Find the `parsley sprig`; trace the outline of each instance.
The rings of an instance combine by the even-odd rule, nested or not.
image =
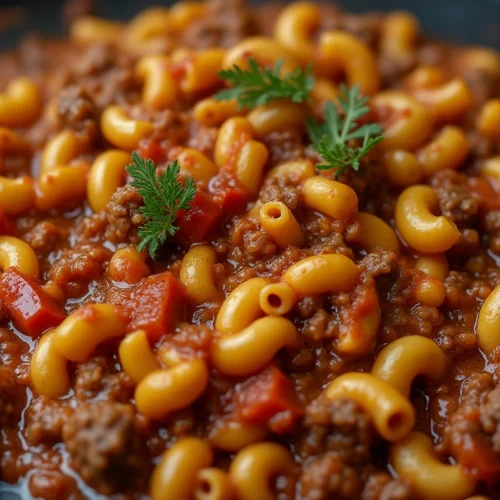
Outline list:
[[[342,117],[335,106],[330,100],[325,107],[325,123],[318,123],[311,119],[308,120],[309,133],[313,146],[323,159],[325,163],[316,166],[317,170],[333,170],[337,178],[345,172],[346,168],[351,167],[357,171],[360,166],[360,159],[364,156],[378,143],[383,139],[381,126],[375,122],[358,126],[357,120],[367,114],[370,108],[367,106],[368,98],[360,95],[359,87],[355,86],[349,89],[346,85],[341,84],[338,102],[343,113]],[[353,141],[363,139],[362,145],[358,146]]]
[[[296,67],[293,71],[282,76],[279,76],[284,63],[282,59],[278,60],[273,68],[261,68],[255,60],[250,58],[248,62],[249,69],[243,69],[236,65],[232,68],[220,71],[219,76],[234,86],[219,92],[213,97],[217,100],[227,100],[236,99],[240,108],[251,108],[267,104],[272,101],[280,99],[289,99],[293,102],[300,103],[308,100],[310,92],[314,85],[314,79],[310,65],[303,71],[300,67]]]
[[[149,220],[139,228],[138,234],[141,240],[137,248],[140,252],[149,247],[149,253],[154,260],[159,249],[166,241],[168,235],[174,235],[179,228],[174,224],[178,210],[188,210],[197,190],[194,180],[187,177],[184,183],[179,182],[180,165],[176,160],[157,176],[156,171],[156,166],[152,160],[143,158],[133,151],[132,156],[132,164],[127,167],[127,172],[132,176],[133,180],[130,184],[137,189],[138,193],[143,197],[144,204],[139,211]]]

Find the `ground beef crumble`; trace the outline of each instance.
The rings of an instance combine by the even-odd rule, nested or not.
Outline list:
[[[331,402],[321,395],[307,407],[303,424],[306,429],[306,433],[298,448],[299,455],[306,457],[299,480],[299,487],[303,498],[309,500],[327,500],[331,498],[367,499],[383,498],[394,500],[411,499],[411,491],[409,485],[403,480],[394,480],[386,473],[375,469],[372,464],[372,450],[379,440],[369,416],[352,400],[337,400]]]
[[[443,453],[449,453],[467,470],[478,479],[488,482],[494,482],[500,473],[500,387],[491,373],[478,373],[473,375],[464,383],[460,406],[450,418],[449,423],[446,427],[444,440],[440,447]]]
[[[139,209],[143,204],[142,198],[134,187],[127,184],[116,191],[105,209],[108,215],[108,225],[105,231],[105,235],[107,239],[114,243],[131,243],[136,244],[140,241],[137,232],[138,226],[144,224],[145,220]]]
[[[64,425],[63,430],[63,439],[71,458],[72,465],[81,475],[83,479],[103,494],[111,494],[115,492],[124,492],[130,487],[138,486],[149,471],[148,456],[144,448],[144,443],[139,434],[134,410],[132,406],[111,402],[92,402],[81,405]]]

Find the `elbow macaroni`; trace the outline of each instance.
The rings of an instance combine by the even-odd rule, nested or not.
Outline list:
[[[415,424],[415,412],[410,402],[388,383],[369,374],[363,373],[348,373],[340,376],[330,383],[325,390],[325,397],[330,400],[348,398],[352,399],[369,413],[373,420],[376,429],[383,438],[391,442],[400,440],[409,434]]]
[[[392,445],[390,453],[393,467],[402,478],[408,480],[419,496],[426,500],[459,500],[465,498],[473,491],[476,481],[465,473],[459,465],[447,465],[440,462],[432,453],[432,443],[430,439],[421,433],[413,432],[403,440]]]
[[[446,360],[442,350],[435,342],[420,335],[410,335],[398,339],[388,344],[378,355],[372,367],[371,373],[379,379],[388,383],[408,399],[410,395],[411,385],[416,376],[422,375],[438,380],[443,376],[446,368]]]
[[[460,238],[460,233],[454,223],[442,216],[436,216],[432,213],[438,208],[438,198],[431,186],[417,185],[408,188],[399,195],[395,210],[395,217],[396,227],[403,238],[410,247],[418,251],[429,253],[441,253],[451,248]]]

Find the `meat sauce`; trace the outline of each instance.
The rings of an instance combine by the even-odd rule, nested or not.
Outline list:
[[[481,305],[500,281],[500,206],[497,179],[482,173],[483,162],[500,154],[500,141],[481,135],[474,126],[479,112],[486,101],[500,97],[500,76],[478,64],[461,64],[464,49],[419,39],[404,61],[379,52],[385,14],[354,15],[324,6],[319,31],[344,30],[366,43],[375,51],[384,89],[401,89],[414,69],[430,64],[466,82],[473,96],[473,106],[451,122],[464,130],[471,149],[458,169],[438,170],[424,181],[437,192],[439,213],[457,225],[461,238],[446,254],[449,269],[443,279],[445,301],[438,306],[422,304],[415,292],[428,277],[417,265],[419,255],[401,241],[401,256],[383,248],[368,252],[353,243],[360,228],[355,221],[335,220],[308,209],[302,200],[301,181],[292,175],[265,178],[257,198],[260,202],[281,201],[298,217],[304,236],[304,247],[280,248],[248,212],[255,202],[228,171],[217,174],[203,190],[196,209],[179,216],[182,231],[162,248],[158,260],[120,269],[122,281],[109,277],[109,262],[118,248],[139,244],[138,229],[145,223],[142,198],[129,182],[118,188],[104,210],[94,213],[86,201],[45,211],[31,210],[14,217],[0,212],[0,235],[14,235],[32,246],[40,264],[40,279],[12,275],[14,267],[0,275],[0,287],[9,288],[8,279],[15,280],[15,292],[25,297],[19,279],[32,294],[33,312],[12,312],[15,299],[2,293],[0,316],[0,497],[14,492],[25,498],[61,499],[98,498],[148,498],[150,475],[165,450],[185,436],[193,435],[211,441],[221,423],[230,420],[259,426],[263,440],[280,443],[292,453],[295,466],[272,481],[276,498],[319,500],[334,498],[395,500],[419,497],[409,480],[398,476],[388,458],[389,444],[378,434],[368,411],[351,399],[328,401],[322,390],[341,373],[370,370],[380,348],[401,337],[415,334],[434,340],[446,356],[446,376],[438,382],[417,378],[410,396],[418,417],[415,429],[433,438],[436,455],[444,463],[457,463],[478,482],[475,492],[495,499],[500,493],[500,350],[485,355],[477,346],[476,323]],[[195,403],[154,423],[135,409],[133,380],[121,369],[116,340],[99,345],[88,360],[68,363],[71,390],[59,399],[35,394],[30,377],[31,356],[41,334],[86,304],[118,304],[126,308],[132,329],[146,328],[159,349],[175,349],[183,357],[207,360],[216,334],[214,324],[223,299],[240,284],[258,276],[278,280],[287,268],[305,257],[321,253],[345,255],[357,264],[361,276],[353,292],[302,297],[288,315],[302,336],[299,348],[280,351],[266,367],[247,377],[229,377],[210,366],[208,386]],[[39,176],[42,152],[49,139],[62,130],[73,130],[87,145],[74,162],[90,162],[108,147],[98,121],[105,107],[117,103],[154,125],[154,133],[139,143],[138,152],[162,168],[176,156],[175,147],[188,146],[212,158],[219,128],[198,123],[191,112],[195,103],[223,87],[220,82],[205,91],[182,95],[169,109],[153,110],[141,104],[142,83],[134,75],[134,65],[140,55],[106,43],[81,44],[73,40],[51,41],[28,36],[16,51],[0,55],[0,90],[20,74],[34,79],[42,89],[44,112],[33,125],[18,130],[27,144],[19,151],[0,151],[0,177]],[[254,10],[240,1],[207,0],[207,14],[191,23],[177,41],[164,36],[154,48],[168,54],[176,45],[191,49],[230,48],[250,35],[270,35],[280,8],[272,5]],[[393,226],[396,201],[402,189],[388,181],[381,155],[376,150],[357,172],[351,169],[339,179],[356,190],[360,210],[374,214]],[[221,300],[190,305],[178,280],[183,256],[194,242],[205,242],[215,250],[214,280]],[[306,159],[319,163],[302,126],[291,125],[270,132],[261,139],[269,151],[267,170],[286,161]],[[356,325],[378,297],[382,319],[375,342],[362,356],[343,356],[337,348],[346,317]],[[213,464],[226,471],[235,453],[218,449]],[[386,127],[401,118],[378,111],[378,120]],[[321,117],[322,103],[313,103],[313,113]],[[50,306],[36,306],[49,293]]]

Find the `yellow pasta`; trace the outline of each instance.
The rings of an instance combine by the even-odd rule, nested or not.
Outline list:
[[[216,254],[213,248],[206,246],[195,246],[189,250],[183,259],[180,271],[180,279],[186,288],[187,296],[196,304],[200,304],[209,301],[216,300],[219,294],[214,281],[212,266],[216,264]]]
[[[405,241],[415,250],[428,253],[441,253],[451,248],[460,238],[460,233],[454,223],[442,216],[436,216],[432,213],[438,208],[437,195],[430,186],[417,185],[408,188],[400,194],[396,205],[395,214],[396,227]]]
[[[441,463],[433,454],[431,439],[421,433],[413,432],[403,440],[392,445],[390,454],[393,467],[402,478],[408,480],[419,496],[425,500],[461,500],[474,491],[476,481],[471,476],[467,475],[459,465],[448,465]]]
[[[293,459],[291,455],[285,447],[271,442],[252,445],[245,448],[237,454],[231,464],[229,472],[231,478],[236,488],[239,500],[255,500],[255,491],[258,491],[259,500],[275,500],[276,494],[270,486],[271,480],[280,474],[286,473],[294,464]]]
[[[37,256],[29,244],[18,238],[9,236],[0,236],[0,270],[4,270],[10,267],[15,267],[25,275],[38,278],[39,274],[39,265]]]
[[[123,371],[129,375],[133,382],[137,385],[148,375],[154,371],[161,368],[160,364],[153,353],[149,344],[145,330],[138,330],[129,334],[121,341],[118,352]]]
[[[4,93],[0,93],[0,126],[20,127],[29,125],[35,121],[41,113],[42,109],[42,103],[40,91],[37,85],[31,80],[27,78],[21,77],[12,81],[7,87]]]
[[[356,219],[360,229],[351,235],[347,235],[346,240],[360,246],[368,252],[373,252],[379,249],[384,249],[394,252],[398,257],[400,252],[398,239],[393,229],[381,219],[367,212],[358,212]]]
[[[268,316],[256,320],[249,326],[238,333],[216,339],[211,350],[211,359],[214,366],[223,373],[229,375],[248,375],[266,366],[280,349],[284,347],[297,347],[299,343],[299,337],[296,327],[288,320],[279,316]]]
[[[289,267],[282,276],[282,280],[287,283],[300,295],[315,295],[327,293],[331,294],[350,291],[354,286],[358,277],[358,270],[354,262],[347,257],[342,255],[334,255],[324,254],[306,258]]]
[[[292,286],[284,282],[279,283],[270,283],[262,288],[259,295],[259,303],[260,307],[265,314],[272,315],[283,315],[288,313],[295,305],[298,300],[298,296]]]
[[[254,321],[263,315],[260,305],[259,298],[261,290],[269,283],[269,280],[262,278],[253,278],[241,284],[235,288],[225,300],[217,316],[215,324],[216,330],[223,334],[228,334],[238,332],[250,325]]]
[[[177,500],[191,500],[193,496],[195,486],[198,473],[205,468],[210,466],[213,461],[213,455],[210,446],[201,439],[193,437],[185,437],[180,440],[164,453],[160,461],[153,471],[150,482],[150,490],[152,500],[166,500],[175,498]]]
[[[301,227],[293,214],[283,202],[267,202],[260,209],[260,223],[262,227],[272,238],[279,247],[286,248],[291,245],[300,247],[303,243],[304,239]]]
[[[444,376],[446,366],[446,360],[443,351],[435,342],[420,335],[409,335],[391,342],[378,354],[371,371],[374,376],[388,383],[408,399],[410,395],[411,385],[416,376],[423,375],[437,381]]]
[[[54,345],[58,352],[65,358],[71,361],[80,362],[87,360],[97,345],[105,341],[124,337],[126,325],[126,320],[122,312],[118,306],[107,304],[92,304],[81,307],[65,319],[54,331]]]
[[[377,92],[380,86],[380,79],[379,70],[375,56],[370,47],[362,41],[346,32],[337,31],[339,32],[326,32],[321,35],[319,41],[319,49],[321,61],[324,65],[328,64],[332,68],[342,69],[346,75],[347,82],[349,86],[358,85],[362,93],[366,95],[371,95]]]
[[[330,383],[325,390],[325,395],[329,400],[348,398],[352,399],[369,413],[373,420],[376,429],[383,438],[389,441],[397,441],[407,436],[414,426],[415,418],[415,413],[411,403],[387,382],[381,380],[370,374],[352,372],[340,376]]]
[[[208,369],[205,361],[201,359],[188,360],[166,369],[155,370],[144,377],[136,388],[135,395],[136,405],[139,412],[150,419],[160,420],[173,412],[187,407],[193,403],[204,391],[208,382]]]
[[[67,360],[55,349],[53,341],[53,331],[49,331],[42,336],[32,356],[30,364],[30,377],[31,383],[36,394],[56,398],[64,395],[69,391],[71,384],[67,371]]]
[[[140,140],[151,135],[154,129],[153,124],[142,120],[132,120],[119,106],[111,105],[105,109],[101,117],[101,127],[103,135],[110,143],[119,148],[129,151],[134,150],[138,145]]]
[[[319,176],[314,176],[305,181],[303,187],[303,200],[307,207],[326,215],[336,219],[349,219],[355,217],[358,210],[358,199],[354,190],[348,185]]]
[[[476,329],[477,339],[480,349],[488,355],[492,353],[495,348],[500,345],[500,286],[497,286],[490,294],[484,302],[481,307],[479,314]]]

